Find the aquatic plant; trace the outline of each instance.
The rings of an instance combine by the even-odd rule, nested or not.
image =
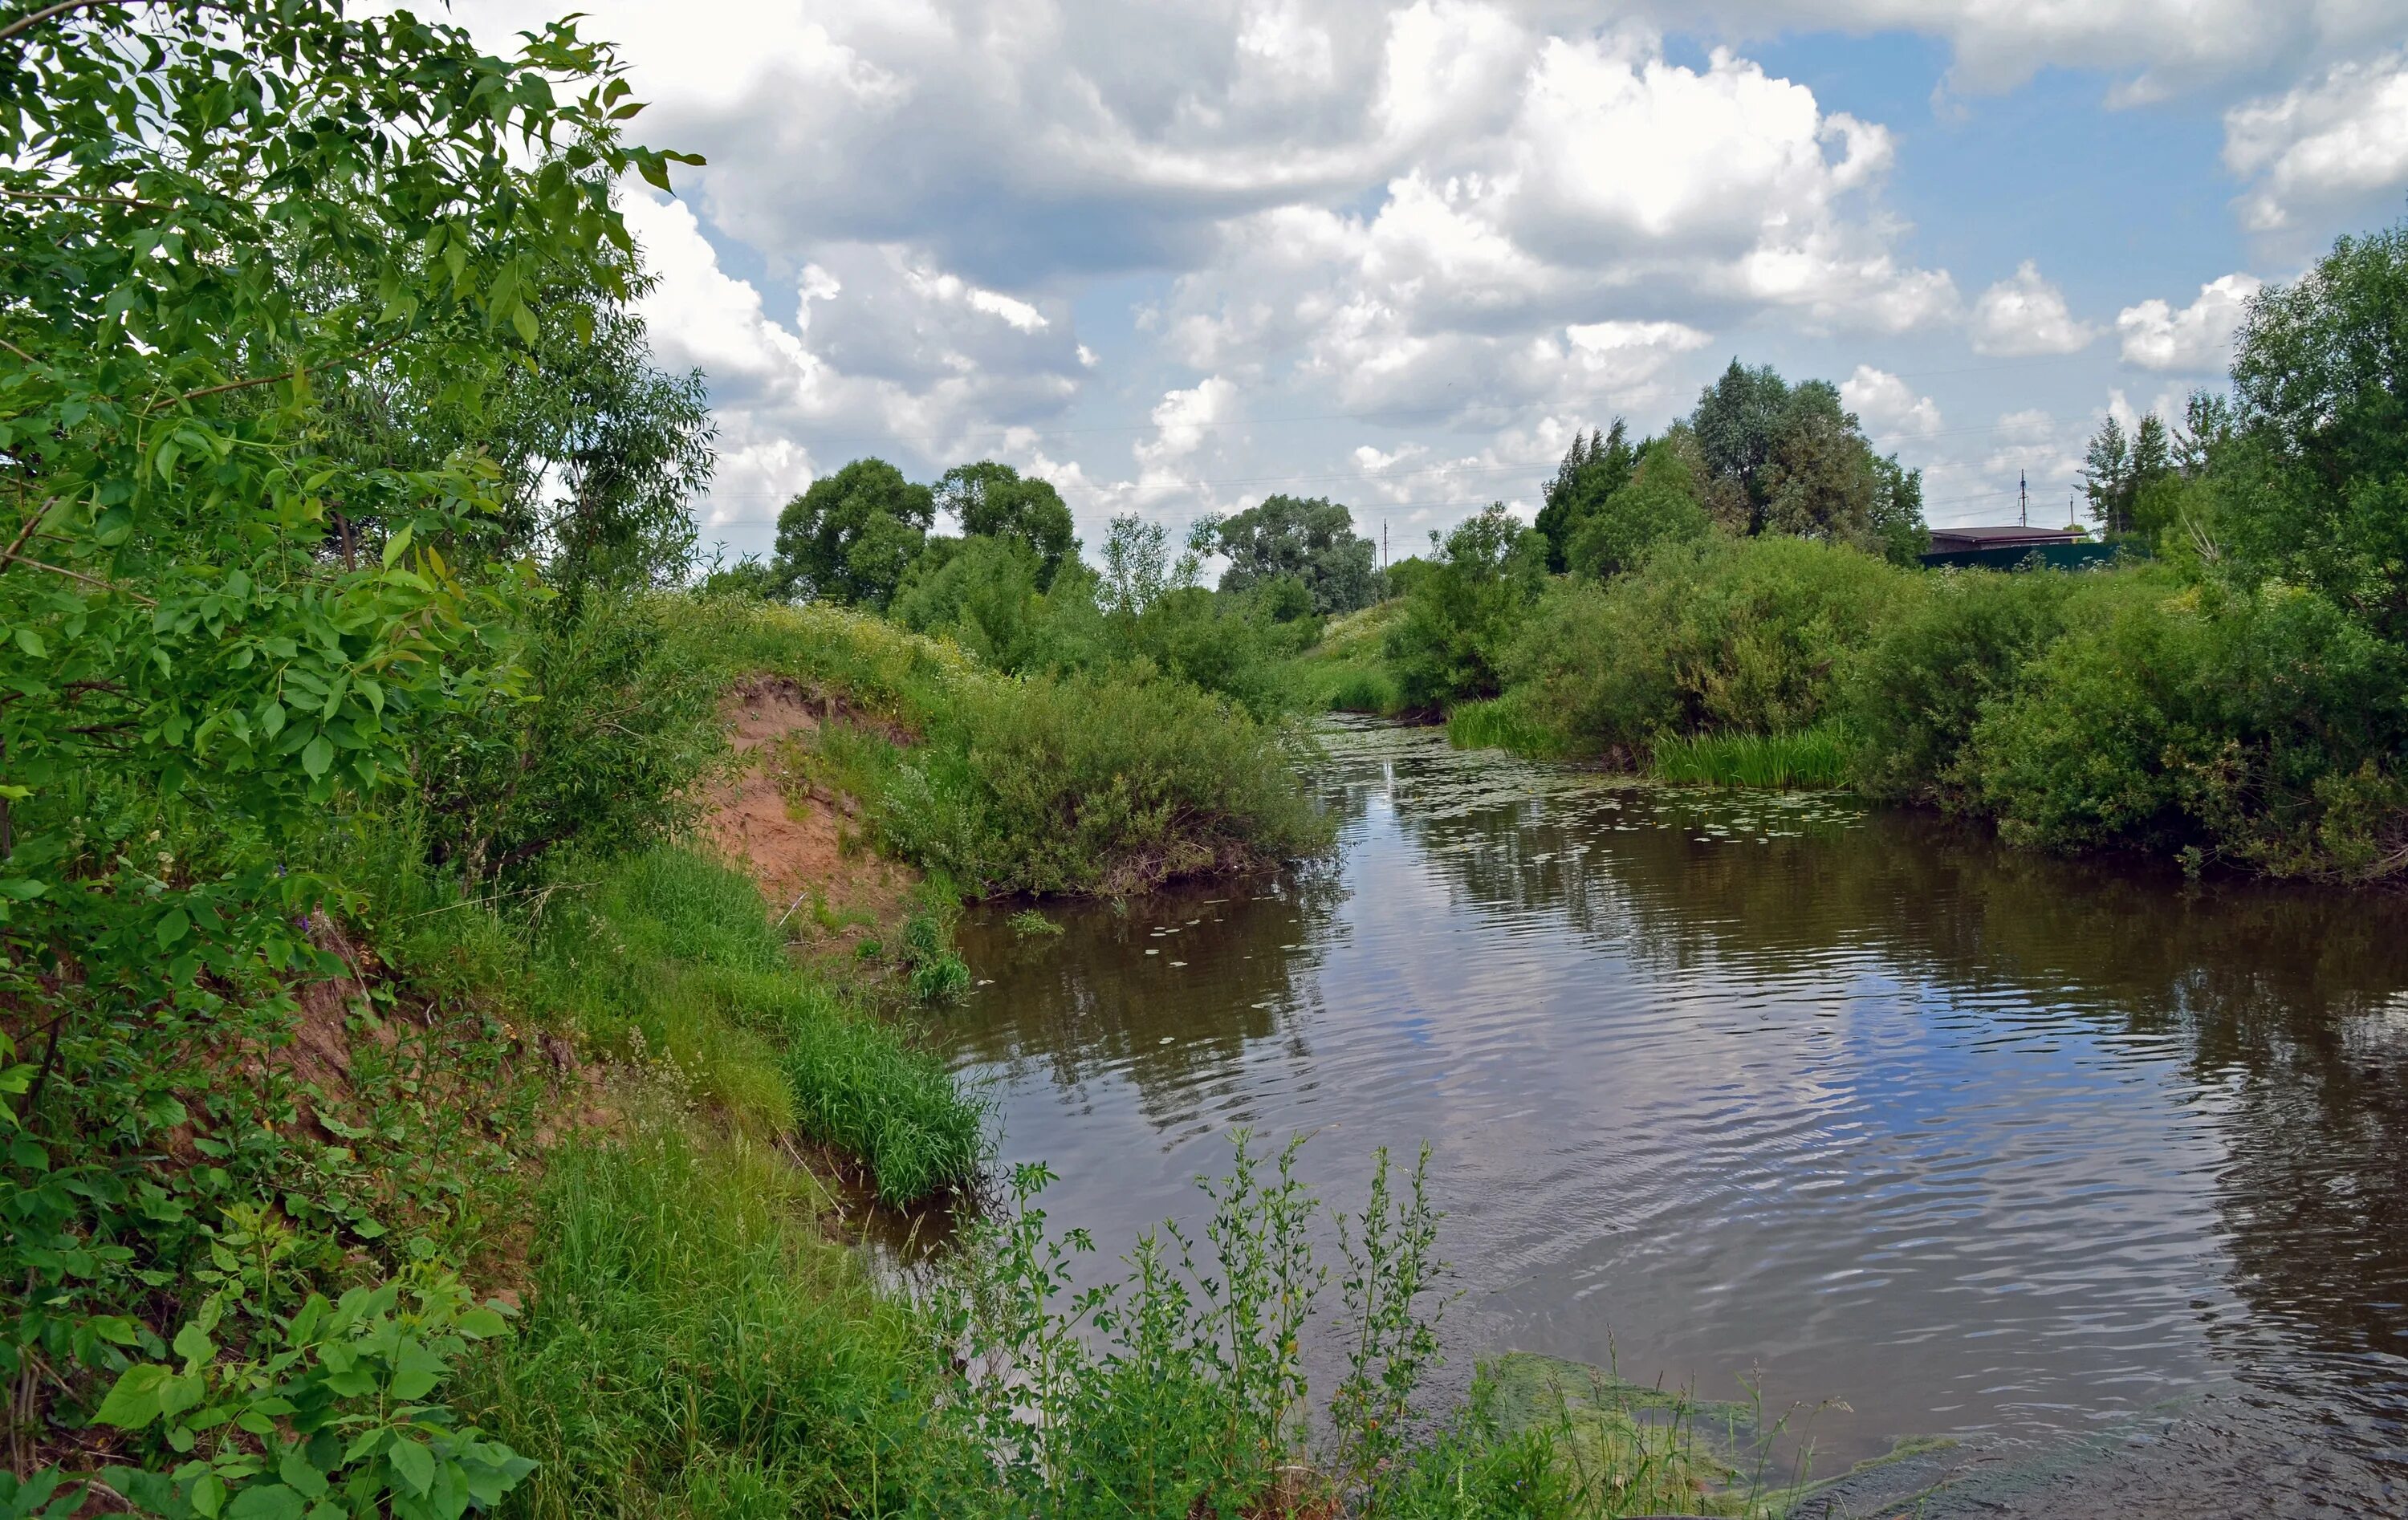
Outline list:
[[[1727,733],[1660,739],[1650,748],[1650,769],[1658,779],[1676,782],[1777,790],[1831,788],[1846,785],[1850,778],[1852,752],[1845,731],[1828,723],[1804,731],[1772,734]]]

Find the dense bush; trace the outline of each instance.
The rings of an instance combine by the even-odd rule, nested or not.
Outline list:
[[[1813,727],[1835,710],[1839,670],[1846,655],[1918,593],[1913,577],[1856,551],[1793,538],[1736,539],[1719,536],[1692,544],[1664,546],[1641,570],[1610,582],[1560,585],[1551,590],[1519,631],[1504,663],[1512,685],[1510,700],[1526,719],[1548,726],[1565,749],[1589,753],[1618,750],[1635,756],[1656,738],[1726,730],[1770,734]]]
[[[674,638],[660,598],[595,596],[572,612],[538,608],[524,617],[515,649],[524,682],[514,691],[490,691],[478,706],[419,727],[412,757],[426,842],[437,859],[471,880],[509,874],[548,851],[581,839],[630,850],[663,837],[686,819],[693,805],[692,784],[723,748],[714,715],[721,684],[702,651]]]
[[[1986,706],[2012,691],[2025,666],[2064,631],[2067,601],[2078,587],[2075,579],[2060,575],[1949,571],[1935,577],[1925,594],[1893,619],[1850,666],[1842,708],[1857,742],[1856,781],[1873,796],[1941,803],[1971,801],[1961,754]]]
[[[1327,842],[1328,826],[1306,797],[1275,735],[1214,695],[1140,667],[1106,674],[968,685],[924,750],[902,761],[878,800],[880,828],[905,856],[943,869],[974,893],[1130,892],[1198,872],[1254,865],[1316,851]]]
[[[2321,595],[2274,584],[2254,592],[2128,596],[2103,618],[2074,626],[2028,667],[2011,693],[1988,704],[1974,730],[1968,761],[1984,800],[2010,839],[2060,847],[2118,843],[2183,848],[2277,874],[2373,872],[2397,868],[2408,828],[2396,762],[2402,735],[2401,655]]]
[[[1498,503],[1458,525],[1441,540],[1433,533],[1433,558],[1411,573],[1402,610],[1386,633],[1384,649],[1402,705],[1412,709],[1437,710],[1460,699],[1491,696],[1500,688],[1500,662],[1507,643],[1544,582],[1545,539],[1524,526]]]

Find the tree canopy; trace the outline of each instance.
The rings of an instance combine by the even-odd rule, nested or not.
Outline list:
[[[1070,511],[1050,481],[1022,475],[1012,466],[988,460],[949,469],[935,487],[936,506],[953,514],[967,536],[1012,540],[1025,545],[1035,556],[1038,589],[1048,588],[1066,559],[1074,558],[1079,549]]]
[[[2239,335],[2233,369],[2238,444],[2225,466],[2236,488],[2225,492],[2221,527],[2230,548],[2254,572],[2314,583],[2395,638],[2408,636],[2408,223],[2361,237],[2345,237],[2299,281],[2259,291]]]
[[[1309,593],[1312,611],[1326,614],[1344,613],[1369,605],[1378,595],[1378,572],[1373,544],[1355,534],[1348,508],[1326,498],[1303,498],[1275,494],[1246,511],[1208,520],[1212,546],[1231,562],[1218,583],[1223,591],[1241,594],[1291,577]]]
[[[776,564],[784,587],[811,598],[882,609],[890,602],[924,546],[936,507],[930,487],[908,480],[896,466],[874,457],[856,460],[818,480],[781,510],[775,539]]]

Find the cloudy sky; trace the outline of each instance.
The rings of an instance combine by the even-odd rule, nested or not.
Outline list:
[[[1279,491],[1336,497],[1403,552],[1492,498],[1528,509],[1572,431],[1623,416],[1640,432],[1662,426],[1733,356],[1837,381],[1880,447],[1923,467],[1934,523],[2014,521],[2017,471],[2031,479],[2034,521],[2061,521],[2083,441],[2104,413],[2178,409],[2186,390],[2220,383],[2235,316],[2258,282],[2288,279],[2339,233],[2391,224],[2408,207],[2408,0],[1651,0],[1588,6],[1455,0],[583,0],[586,31],[622,43],[652,143],[707,154],[672,198],[631,192],[626,208],[660,280],[644,308],[662,361],[708,374],[723,447],[708,531],[736,553],[767,548],[779,505],[816,475],[872,452],[921,478],[982,456],[1041,472],[1063,488],[1091,545],[1112,512],[1134,510],[1176,524]],[[563,7],[511,0],[460,0],[459,14],[494,41]]]

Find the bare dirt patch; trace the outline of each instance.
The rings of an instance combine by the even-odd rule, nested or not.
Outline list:
[[[838,703],[814,695],[792,681],[764,677],[736,686],[722,708],[738,767],[706,796],[706,834],[728,860],[750,873],[792,933],[844,945],[887,930],[905,915],[915,877],[908,868],[878,857],[861,839],[858,800],[810,785],[788,761],[789,746],[806,740],[826,721],[855,721]]]

